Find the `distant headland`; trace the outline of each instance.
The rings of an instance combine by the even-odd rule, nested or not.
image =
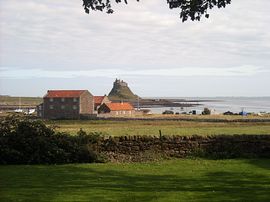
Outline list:
[[[190,107],[198,105],[199,104],[191,103],[184,103],[188,101],[187,100],[179,99],[172,99],[174,100],[166,99],[144,99],[137,95],[133,93],[131,89],[129,88],[128,83],[120,79],[116,78],[113,84],[113,87],[110,92],[108,96],[111,101],[117,102],[126,101],[132,103],[133,105],[138,107],[138,105],[143,108],[165,107]],[[195,101],[198,102],[200,101]]]

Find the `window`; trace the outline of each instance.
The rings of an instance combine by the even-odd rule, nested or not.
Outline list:
[[[53,98],[50,98],[49,101],[52,102],[53,102]]]
[[[73,98],[73,102],[77,102],[77,98]]]
[[[65,98],[61,98],[61,102],[65,102]]]
[[[77,108],[77,106],[75,105],[73,105],[73,109],[76,110]]]
[[[65,106],[63,105],[61,105],[61,109],[65,109]]]
[[[54,106],[52,105],[49,106],[50,109],[54,109]]]

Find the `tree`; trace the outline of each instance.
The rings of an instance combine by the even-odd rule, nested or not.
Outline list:
[[[213,8],[215,7],[219,8],[223,8],[227,6],[226,5],[231,3],[231,0],[167,0],[167,4],[168,4],[170,9],[179,8],[180,8],[180,20],[181,18],[183,23],[184,22],[188,20],[189,18],[193,21],[195,20],[199,21],[200,20],[202,16],[209,17],[208,10]],[[106,11],[106,13],[110,14],[114,12],[111,5],[111,2],[114,1],[117,3],[122,3],[123,1],[126,5],[128,3],[127,0],[83,0],[83,5],[85,12],[89,14],[90,10],[97,11]]]

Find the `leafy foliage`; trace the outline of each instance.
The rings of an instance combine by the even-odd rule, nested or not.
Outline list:
[[[210,115],[211,114],[211,110],[208,108],[204,108],[203,112],[201,113],[204,115]]]
[[[227,6],[226,5],[231,3],[231,0],[167,0],[167,4],[168,4],[170,9],[179,8],[180,8],[180,17],[182,20],[182,22],[186,21],[190,18],[193,22],[195,20],[199,21],[200,20],[202,16],[209,17],[208,10],[213,8],[215,7],[219,8],[223,8]],[[126,4],[128,3],[127,0],[83,0],[83,6],[85,10],[86,13],[89,13],[91,9],[92,10],[97,11],[106,11],[106,13],[110,14],[114,12],[111,5],[111,1],[116,1],[114,2],[119,3],[123,2]]]
[[[95,144],[98,144],[99,138],[99,134],[87,134],[81,130],[77,136],[71,136],[65,133],[56,133],[53,128],[47,127],[42,121],[34,120],[30,120],[24,117],[16,116],[10,116],[0,121],[0,164],[48,164],[69,163],[98,162],[102,160],[95,150]]]
[[[165,110],[165,111],[161,113],[163,114],[174,114],[174,112],[170,110]]]

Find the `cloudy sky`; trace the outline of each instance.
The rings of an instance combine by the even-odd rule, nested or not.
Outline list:
[[[108,94],[116,77],[127,81],[134,92],[141,96],[177,96],[181,97],[190,96],[270,96],[270,18],[269,13],[270,1],[260,0],[232,0],[232,4],[224,9],[215,9],[210,12],[210,19],[204,19],[200,22],[188,22],[182,23],[179,17],[179,9],[169,10],[165,0],[143,0],[139,3],[133,0],[127,5],[122,4],[114,6],[115,13],[111,15],[94,11],[88,15],[84,13],[81,0],[68,1],[64,0],[0,0],[0,94],[5,94],[21,96],[43,96],[47,89],[87,89],[95,95]]]

